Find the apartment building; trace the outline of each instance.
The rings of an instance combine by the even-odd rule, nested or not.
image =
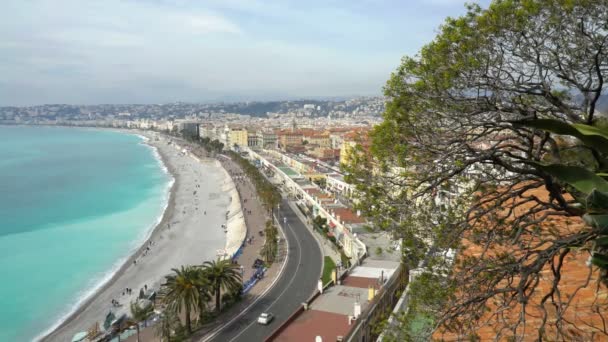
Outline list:
[[[248,133],[246,129],[242,128],[231,128],[229,132],[229,137],[230,147],[237,145],[240,147],[243,147],[248,146]]]

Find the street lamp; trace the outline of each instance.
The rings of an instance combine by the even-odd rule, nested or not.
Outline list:
[[[280,204],[281,203],[277,204],[277,220],[280,224],[279,217],[280,219]]]

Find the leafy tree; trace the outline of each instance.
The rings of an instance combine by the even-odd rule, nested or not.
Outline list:
[[[279,190],[263,176],[261,172],[257,168],[244,158],[237,153],[229,150],[228,154],[234,162],[238,164],[243,171],[250,179],[255,187],[260,199],[270,215],[272,216],[274,208],[281,202],[281,196]]]
[[[159,322],[157,323],[155,332],[157,336],[161,338],[161,342],[165,341],[170,342],[171,340],[171,334],[176,324],[179,320],[173,310],[165,310],[160,316]]]
[[[397,238],[402,238],[405,265],[409,269],[424,265],[429,274],[446,280],[437,296],[423,292],[438,290],[428,281],[434,277],[420,277],[428,286],[415,286],[418,314],[432,319],[434,325],[455,330],[465,335],[473,331],[492,303],[494,321],[506,331],[518,336],[525,332],[532,298],[544,290],[537,286],[542,281],[550,281],[549,290],[541,295],[542,305],[536,305],[544,319],[534,329],[540,338],[568,339],[571,323],[563,318],[571,301],[556,298],[562,278],[562,266],[567,256],[588,247],[601,236],[599,228],[574,231],[547,228],[574,222],[586,213],[584,197],[570,184],[556,175],[546,164],[577,166],[593,173],[604,174],[608,168],[605,148],[597,144],[583,144],[595,134],[574,134],[520,124],[522,120],[550,119],[565,124],[597,125],[597,105],[608,75],[608,7],[605,1],[577,0],[494,0],[486,10],[470,4],[464,17],[446,19],[436,38],[413,57],[405,57],[385,86],[388,101],[383,123],[372,129],[369,148],[359,145],[351,155],[347,180],[356,184],[359,207],[381,229],[389,231]],[[462,239],[483,248],[477,256],[459,254],[455,264],[445,255],[448,249],[463,250]],[[500,320],[501,311],[509,307],[521,311],[517,320]],[[555,312],[549,319],[546,308],[550,304]],[[548,193],[545,197],[534,194],[539,188]],[[577,138],[563,138],[564,133]],[[600,326],[597,333],[607,333]],[[554,335],[547,337],[549,327]],[[599,316],[607,308],[600,307]]]
[[[265,242],[261,252],[262,257],[264,258],[266,262],[273,262],[276,258],[278,246],[277,240],[278,236],[278,230],[276,226],[272,224],[272,221],[267,221],[265,231],[264,229],[265,237]]]
[[[203,268],[205,273],[205,276],[208,280],[212,290],[215,295],[215,307],[218,314],[221,310],[221,290],[229,291],[242,287],[242,278],[238,265],[232,264],[230,260],[219,260],[217,261],[208,261],[203,264]]]
[[[144,324],[151,317],[154,312],[154,307],[150,304],[143,307],[136,302],[130,302],[130,309],[133,321],[136,326],[137,332],[137,341],[139,342],[140,338],[140,330],[139,323],[144,322]]]
[[[314,180],[314,183],[318,185],[321,189],[325,189],[327,185],[327,179],[325,178],[319,178]]]

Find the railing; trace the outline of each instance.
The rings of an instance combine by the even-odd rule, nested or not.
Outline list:
[[[379,321],[383,320],[391,311],[394,305],[399,299],[398,294],[405,289],[408,283],[408,276],[407,268],[401,263],[393,275],[381,289],[379,294],[374,298],[370,304],[361,314],[357,319],[354,327],[344,339],[344,341],[355,342],[371,341],[376,339],[380,332],[373,329],[379,327]]]

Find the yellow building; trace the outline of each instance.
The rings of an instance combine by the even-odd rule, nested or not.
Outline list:
[[[281,131],[277,132],[277,135],[279,143],[281,148],[285,149],[286,146],[301,145],[303,140],[303,135],[301,132],[297,131],[293,132],[284,130],[285,131]]]
[[[318,145],[319,147],[326,148],[330,148],[331,146],[331,142],[330,138],[328,134],[311,134],[313,135],[305,136],[304,138],[309,144]]]
[[[246,129],[242,128],[232,128],[230,131],[229,135],[230,147],[237,145],[240,147],[247,147],[248,145],[248,133]]]
[[[356,146],[356,142],[351,140],[343,140],[340,150],[340,164],[343,165],[348,165],[350,161],[350,154]]]
[[[369,142],[368,131],[365,129],[361,130],[356,130],[351,132],[344,135],[342,143],[340,150],[340,164],[347,165],[350,163],[351,155],[354,151],[355,148],[359,143],[363,149],[363,153],[367,153],[369,149]]]

